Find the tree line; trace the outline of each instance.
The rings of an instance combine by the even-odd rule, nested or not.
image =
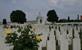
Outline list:
[[[59,21],[59,18],[55,10],[49,10],[47,13],[47,21],[50,22],[54,23],[55,22],[61,22],[59,23],[64,22],[82,22],[81,20],[70,20],[70,17],[68,15],[68,19],[60,19]],[[10,15],[10,20],[13,24],[14,22],[17,23],[23,23],[27,21],[26,16],[26,14],[21,10],[14,10],[16,11],[12,11]],[[7,24],[6,19],[3,19],[3,24]]]

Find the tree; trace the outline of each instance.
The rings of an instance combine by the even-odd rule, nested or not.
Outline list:
[[[6,19],[3,19],[3,24],[6,25],[7,23]]]
[[[52,22],[57,22],[58,21],[58,17],[55,10],[49,10],[47,14],[47,18],[48,16],[47,21],[54,23]]]
[[[6,43],[8,43],[14,46],[13,49],[14,50],[38,50],[38,43],[41,42],[36,39],[36,34],[34,34],[34,32],[30,29],[33,28],[29,25],[28,25],[23,29],[20,28],[17,30],[19,34],[20,33],[22,35],[18,35],[17,32],[9,33],[6,37]],[[20,29],[22,30],[19,30]]]
[[[11,22],[23,23],[26,22],[26,15],[23,11],[19,10],[14,10],[16,11],[12,11],[11,15],[10,13],[10,18]]]
[[[79,13],[77,16],[77,20],[79,20]]]
[[[70,21],[70,17],[68,15],[68,23]]]

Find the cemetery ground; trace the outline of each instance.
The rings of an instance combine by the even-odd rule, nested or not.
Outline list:
[[[61,25],[63,24],[59,25],[53,25],[55,26],[49,25],[35,24],[33,24],[32,27],[33,27],[32,30],[37,34],[42,34],[41,37],[37,37],[39,38],[37,39],[42,38],[42,40],[39,44],[39,46],[38,50],[81,50],[81,49],[82,44],[81,46],[82,38],[81,40],[82,35],[81,37],[82,32],[81,34],[82,29],[82,25]],[[0,25],[0,50],[9,50],[13,48],[13,46],[9,46],[9,44],[5,44],[5,37],[7,34],[8,33],[13,32],[17,30],[17,28],[3,28],[3,25]],[[22,27],[26,25],[20,25]]]

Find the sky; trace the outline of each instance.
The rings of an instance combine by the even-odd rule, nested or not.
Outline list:
[[[54,9],[55,10],[57,14],[60,19],[67,18],[69,15],[71,19],[76,19],[77,18],[77,14],[82,15],[82,0],[0,0],[0,21],[2,21],[2,19],[6,18],[8,22],[9,20],[10,22],[10,13],[14,10],[22,10],[26,15],[27,21],[30,20],[35,20],[36,18],[39,14],[40,11],[40,15],[46,19],[47,17],[47,15],[46,15],[48,11]]]

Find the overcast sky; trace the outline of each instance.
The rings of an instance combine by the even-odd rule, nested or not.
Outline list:
[[[72,19],[76,19],[77,18],[77,14],[78,14],[82,15],[82,0],[0,0],[0,20],[1,22],[3,18],[5,18],[9,21],[10,20],[9,16],[10,18],[10,13],[14,10],[21,10],[25,12],[26,14],[27,20],[33,20],[37,17],[39,12],[40,12],[42,16],[46,18],[47,16],[46,15],[48,11],[48,10],[55,9],[55,11],[56,11],[59,18],[67,18],[69,15]]]

